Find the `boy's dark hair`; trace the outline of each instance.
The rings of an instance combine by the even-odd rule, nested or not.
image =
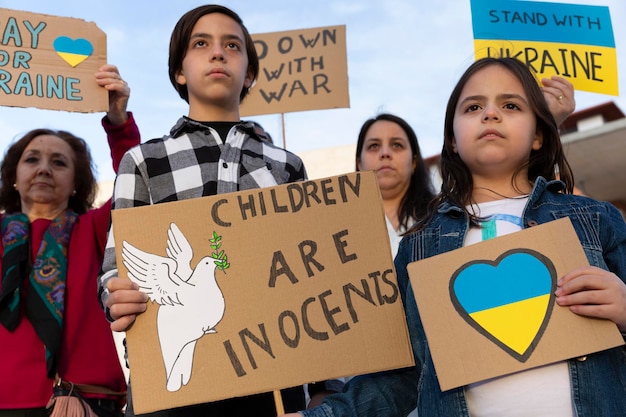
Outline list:
[[[179,84],[175,78],[182,68],[182,64],[186,55],[193,28],[199,19],[206,15],[214,13],[221,13],[231,18],[239,24],[244,35],[245,46],[248,59],[248,70],[252,71],[253,80],[257,79],[259,71],[259,59],[252,38],[239,15],[233,11],[223,6],[211,4],[198,7],[188,12],[181,17],[177,23],[172,33],[170,41],[168,67],[170,80],[172,84],[181,97],[187,102],[189,102],[189,98],[187,86]],[[241,102],[248,93],[250,89],[244,86],[240,94],[240,100]]]
[[[401,225],[406,228],[413,219],[417,219],[423,216],[426,210],[428,204],[434,196],[434,190],[431,179],[421,152],[416,134],[410,125],[403,119],[397,116],[385,112],[365,121],[359,133],[356,148],[356,170],[359,171],[358,162],[360,161],[364,143],[367,132],[373,124],[379,121],[388,121],[397,124],[406,134],[411,147],[412,155],[416,163],[416,167],[411,177],[409,187],[402,198],[399,209],[398,218]]]
[[[464,207],[471,202],[473,183],[471,173],[460,157],[458,153],[454,152],[454,115],[463,89],[471,77],[480,70],[490,66],[501,66],[513,74],[520,82],[528,98],[530,107],[536,117],[537,131],[542,133],[543,142],[540,149],[531,151],[528,163],[516,172],[512,181],[522,169],[527,168],[528,180],[533,183],[540,175],[547,180],[553,180],[557,177],[565,183],[565,192],[572,194],[574,185],[574,180],[572,171],[566,159],[555,119],[548,106],[545,97],[536,77],[524,63],[515,58],[508,58],[486,57],[478,60],[468,67],[457,83],[451,94],[447,105],[444,126],[444,141],[441,157],[442,188],[436,199],[430,205],[426,218],[415,227],[419,229],[433,218],[437,211],[437,207],[443,202],[447,201],[465,210],[474,224],[478,219]]]

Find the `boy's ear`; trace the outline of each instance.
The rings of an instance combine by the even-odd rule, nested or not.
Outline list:
[[[186,83],[186,79],[181,69],[176,75],[176,80],[178,84],[185,85]]]
[[[246,71],[246,76],[244,80],[244,87],[247,88],[253,87],[252,86],[254,82],[254,78],[253,73],[251,68],[248,68],[247,73]]]

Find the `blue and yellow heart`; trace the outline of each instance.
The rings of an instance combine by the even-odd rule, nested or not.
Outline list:
[[[73,39],[66,36],[60,36],[55,39],[53,43],[54,49],[59,56],[70,65],[75,67],[88,58],[93,52],[93,46],[88,40],[83,38]]]
[[[453,305],[462,318],[479,332],[495,343],[519,361],[526,361],[536,346],[547,326],[555,300],[554,292],[556,288],[556,271],[551,261],[546,257],[538,252],[526,249],[516,249],[505,252],[494,261],[481,260],[469,262],[457,270],[453,275],[450,282],[450,292]]]

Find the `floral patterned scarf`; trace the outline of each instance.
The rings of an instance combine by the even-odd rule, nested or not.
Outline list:
[[[46,349],[47,372],[49,377],[54,377],[56,370],[56,360],[60,345],[63,320],[67,267],[67,250],[72,228],[78,216],[69,209],[51,222],[44,234],[42,242],[34,262],[30,266],[30,221],[24,213],[16,213],[2,216],[1,232],[4,249],[2,256],[2,278],[0,292],[0,323],[13,332],[20,322],[20,304],[22,300],[23,280],[28,279],[29,285],[26,297],[26,316],[31,323]]]

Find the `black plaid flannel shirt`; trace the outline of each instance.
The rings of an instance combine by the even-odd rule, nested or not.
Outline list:
[[[240,123],[233,128],[223,143],[216,131],[183,116],[172,129],[169,136],[159,139],[154,139],[133,148],[126,153],[121,161],[114,187],[113,209],[127,208],[188,199],[250,189],[272,186],[306,179],[306,171],[300,158],[290,152],[263,141],[254,132],[253,123]],[[109,232],[99,284],[100,301],[104,307],[108,292],[104,290],[108,279],[117,275],[114,240],[112,226]]]

